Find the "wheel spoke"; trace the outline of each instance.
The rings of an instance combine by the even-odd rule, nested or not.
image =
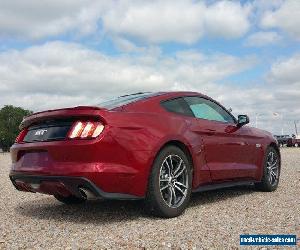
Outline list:
[[[168,190],[169,191],[169,195],[168,199],[169,197],[168,202],[169,206],[173,205],[172,204],[173,193],[171,188],[170,186]]]
[[[269,168],[272,170],[276,170],[278,168],[277,164],[272,167]]]
[[[160,191],[162,191],[169,187],[168,183],[167,185],[164,186],[160,188]]]
[[[272,174],[270,172],[269,177],[269,181],[271,185],[272,183]]]
[[[271,163],[273,163],[274,157],[274,153],[272,152],[270,152],[271,158]]]
[[[273,171],[271,171],[271,175],[273,176],[274,180],[276,180],[277,176],[275,172]]]
[[[171,170],[170,166],[168,162],[168,159],[169,157],[165,159],[164,164],[165,162],[167,167],[169,178],[171,175]]]
[[[177,173],[180,169],[183,162],[183,161],[181,158],[180,161],[175,171],[174,170],[174,175],[175,177]]]
[[[180,182],[177,181],[173,184],[178,185],[179,185],[186,189],[187,189],[187,186],[185,185]]]
[[[184,164],[180,172],[173,177],[177,178],[182,175],[185,169],[185,165]]]
[[[174,171],[173,160],[172,162],[172,157],[171,156],[169,157],[170,161],[170,167],[171,165],[170,171],[171,176],[172,175]]]
[[[171,190],[173,194],[173,198],[174,202],[173,204],[174,206],[177,200],[177,197],[175,191],[173,187],[171,187]]]
[[[272,169],[275,167],[277,167],[277,158],[274,163],[273,163],[268,166]]]
[[[174,186],[176,189],[182,193],[183,197],[185,197],[185,192],[179,187],[175,184],[174,185]]]

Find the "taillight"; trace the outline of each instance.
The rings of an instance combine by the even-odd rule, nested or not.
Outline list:
[[[68,134],[68,138],[73,139],[77,139],[75,138],[81,139],[79,138],[83,139],[87,138],[87,139],[91,138],[95,138],[100,135],[104,128],[104,126],[101,122],[89,121],[76,121],[71,128]]]
[[[15,141],[15,143],[19,143],[23,142],[24,138],[25,137],[27,133],[27,129],[23,129],[16,138]]]

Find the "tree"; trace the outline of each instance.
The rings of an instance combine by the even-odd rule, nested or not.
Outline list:
[[[20,133],[19,126],[25,115],[26,116],[32,114],[32,111],[26,110],[20,107],[15,107],[11,105],[7,105],[0,109],[0,149],[1,147],[3,151],[9,151],[9,149],[14,142],[16,137]]]

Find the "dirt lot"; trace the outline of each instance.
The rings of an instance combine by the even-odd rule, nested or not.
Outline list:
[[[10,159],[8,154],[0,154],[0,181],[1,185],[0,200],[0,249],[32,248],[36,249],[43,248],[66,249],[125,248],[129,249],[140,248],[180,248],[184,249],[219,248],[239,248],[239,234],[255,233],[278,234],[296,234],[300,236],[299,200],[300,188],[300,148],[283,148],[282,157],[283,162],[281,180],[278,190],[272,193],[257,192],[251,187],[243,187],[200,193],[193,196],[191,203],[185,214],[177,218],[165,220],[150,217],[144,214],[141,202],[115,201],[90,202],[86,204],[69,207],[60,203],[50,196],[20,192],[16,191],[10,182],[8,176]]]

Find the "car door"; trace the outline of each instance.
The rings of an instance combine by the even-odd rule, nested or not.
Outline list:
[[[239,179],[248,179],[254,178],[256,168],[254,154],[255,146],[251,142],[249,132],[247,127],[237,127],[235,118],[220,105],[213,101],[202,97],[192,96],[190,97],[185,97],[184,99],[192,111],[195,117],[191,129],[203,140],[205,156],[206,161],[211,173],[211,177],[213,181],[219,181]]]

